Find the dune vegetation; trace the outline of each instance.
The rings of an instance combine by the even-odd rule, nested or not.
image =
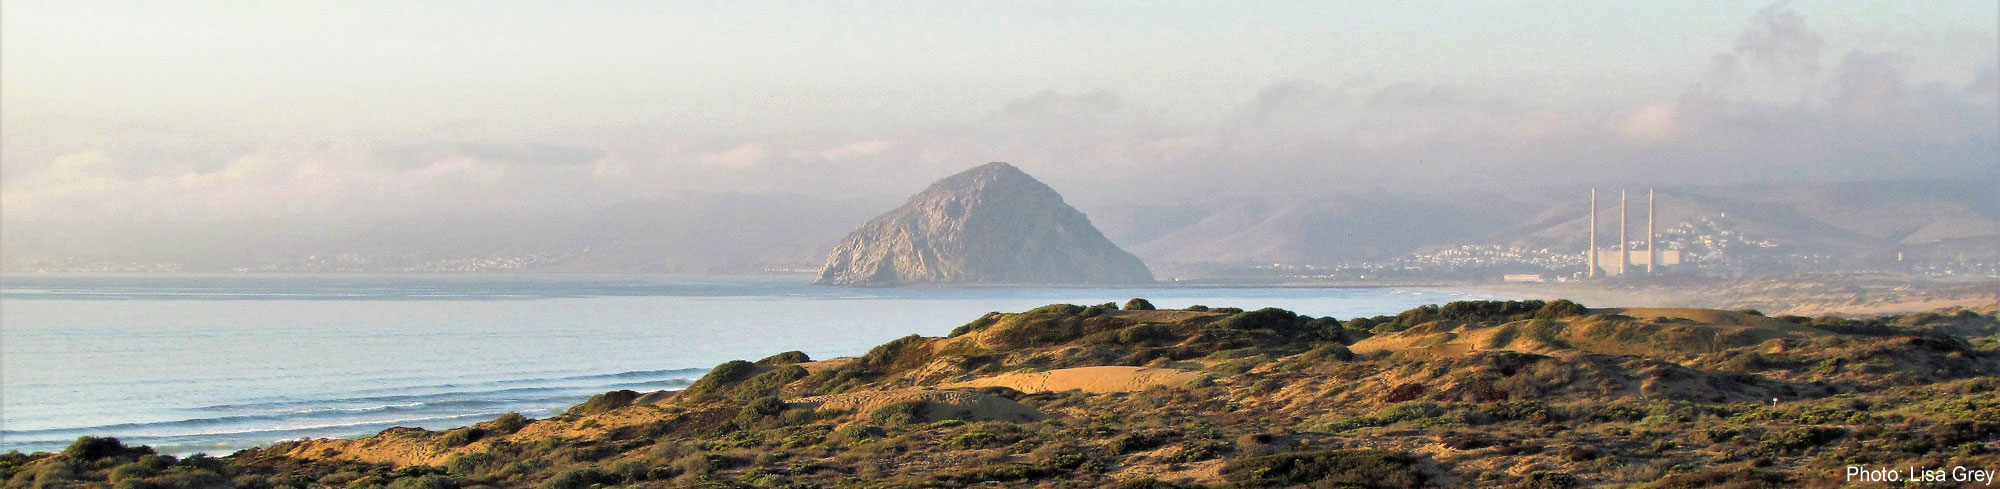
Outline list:
[[[796,352],[723,364],[682,392],[607,392],[549,419],[514,416],[441,432],[396,427],[365,439],[285,442],[224,457],[168,457],[105,438],[84,438],[64,452],[0,455],[0,479],[9,487],[473,488],[710,487],[722,488],[1081,487],[1158,488],[1347,487],[1804,487],[1841,485],[1845,466],[2000,468],[2000,323],[1990,309],[1859,319],[1764,316],[1754,311],[1683,309],[1591,309],[1569,301],[1472,301],[1416,308],[1397,315],[1339,320],[1276,309],[1194,308],[1167,311],[1138,299],[1125,306],[1056,304],[1020,313],[989,313],[941,338],[911,336],[888,342],[859,357],[814,361]]]

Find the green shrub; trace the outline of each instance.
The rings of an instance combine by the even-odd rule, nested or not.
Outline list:
[[[443,475],[431,474],[419,476],[399,478],[387,485],[387,489],[456,489],[460,486],[457,480]]]
[[[984,329],[996,323],[1001,316],[1000,312],[989,312],[978,319],[966,324],[953,329],[947,337],[956,337],[973,332]]]
[[[868,417],[871,422],[878,425],[898,426],[922,423],[926,420],[925,415],[926,402],[920,401],[907,401],[882,406],[869,413]]]
[[[518,431],[530,422],[527,418],[516,412],[510,412],[500,416],[491,422],[492,431],[503,434],[510,434]]]
[[[723,391],[725,387],[743,380],[756,372],[757,366],[753,363],[741,360],[732,360],[718,365],[683,391],[682,395],[698,398],[710,397]]]
[[[1300,325],[1300,317],[1291,311],[1277,308],[1263,308],[1255,311],[1238,313],[1214,323],[1216,327],[1233,330],[1268,330],[1284,333],[1292,331],[1295,327]]]
[[[498,457],[488,452],[474,452],[449,459],[444,465],[449,473],[464,476],[470,476],[482,473],[486,470],[501,465]]]
[[[597,484],[614,481],[610,475],[594,467],[583,467],[564,471],[544,482],[540,487],[544,489],[588,489]]]
[[[577,415],[586,415],[597,414],[628,406],[641,395],[631,390],[618,390],[593,396],[583,403],[575,406],[566,411],[566,414]],[[703,380],[708,380],[705,376]]]
[[[1351,361],[1355,358],[1355,354],[1347,347],[1343,345],[1334,344],[1330,345],[1323,345],[1315,348],[1302,355],[1304,359],[1315,362],[1332,361]]]
[[[1535,312],[1533,317],[1537,319],[1559,319],[1567,317],[1580,316],[1589,314],[1588,308],[1567,299],[1559,299],[1548,303]]]
[[[1156,479],[1148,478],[1121,481],[1107,487],[1110,489],[1197,489],[1201,486],[1197,486],[1174,482],[1161,481]]]
[[[1155,310],[1154,305],[1144,298],[1134,298],[1127,301],[1122,309],[1126,310]]]
[[[1074,304],[1059,303],[1047,305],[1031,309],[1022,314],[1027,315],[1052,314],[1057,315],[1076,315],[1082,313],[1085,308]]]
[[[979,449],[988,447],[999,441],[999,436],[991,432],[981,431],[969,431],[958,436],[949,441],[946,445],[951,448],[964,450]]]
[[[773,396],[766,396],[752,400],[740,408],[734,422],[741,428],[750,428],[758,426],[762,420],[779,414],[785,411],[787,406],[783,401]]]
[[[1210,307],[1203,305],[1192,305],[1183,309],[1187,311],[1201,312],[1205,312],[1210,311]]]
[[[160,469],[147,464],[134,461],[130,463],[122,464],[113,468],[108,475],[108,481],[115,483],[128,479],[141,479],[152,476],[158,473]]]
[[[1538,470],[1530,472],[1524,486],[1528,489],[1572,489],[1580,486],[1580,481],[1576,476],[1566,473],[1543,471]]]
[[[1437,417],[1444,412],[1443,408],[1433,403],[1422,401],[1408,401],[1384,407],[1376,412],[1375,416],[1387,423],[1393,423],[1403,421],[1419,421]]]
[[[1252,384],[1251,390],[1260,393],[1266,393],[1273,392],[1282,388],[1283,384],[1276,379],[1261,379]]]
[[[880,370],[885,370],[894,365],[908,348],[921,344],[925,340],[919,335],[912,334],[889,342],[872,349],[862,357],[859,363],[869,368]]]
[[[465,427],[446,431],[440,434],[434,444],[437,449],[444,450],[466,445],[483,438],[486,433],[483,429],[472,427]]]
[[[1211,366],[1210,370],[1225,376],[1238,375],[1249,371],[1260,365],[1272,362],[1270,355],[1259,354],[1253,356],[1228,360]]]
[[[70,459],[78,461],[93,461],[103,458],[111,457],[134,456],[153,454],[153,450],[148,447],[128,447],[115,437],[104,437],[82,436],[63,450],[61,454]]]
[[[1123,434],[1113,439],[1112,446],[1114,453],[1120,454],[1156,448],[1163,445],[1171,439],[1179,436],[1178,431],[1166,430],[1150,430]]]
[[[1385,426],[1391,423],[1378,418],[1369,416],[1355,416],[1353,417],[1323,417],[1309,418],[1298,423],[1294,428],[1299,431],[1306,432],[1335,434],[1358,429]]]
[[[1184,440],[1179,451],[1172,460],[1176,462],[1189,463],[1202,461],[1221,457],[1234,448],[1227,442],[1215,440]]]
[[[745,381],[735,388],[734,398],[741,400],[753,400],[759,397],[771,396],[780,392],[785,385],[808,376],[808,372],[803,367],[796,365],[785,365],[757,375]]]
[[[775,366],[811,362],[810,357],[803,352],[794,350],[781,353],[759,360],[756,363],[760,365],[768,365]]]
[[[963,484],[976,484],[988,482],[1005,482],[1038,479],[1054,475],[1054,471],[1047,467],[1041,465],[1020,463],[1005,463],[990,465],[969,470],[948,476],[948,478]]]
[[[1424,487],[1426,477],[1414,467],[1417,459],[1409,454],[1382,450],[1327,450],[1241,458],[1227,463],[1222,470],[1222,477],[1234,487],[1287,487],[1311,484],[1315,487],[1398,488]]]
[[[852,440],[878,438],[886,435],[886,431],[880,426],[870,425],[857,423],[853,423],[842,427],[836,432],[841,437]]]
[[[1146,323],[1128,327],[1120,330],[1117,335],[1118,342],[1126,344],[1148,344],[1159,341],[1173,340],[1175,336],[1170,326],[1156,323]]]

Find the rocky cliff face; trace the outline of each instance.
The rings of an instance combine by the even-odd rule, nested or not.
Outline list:
[[[1052,189],[1010,165],[996,161],[938,181],[900,207],[871,220],[847,236],[829,256],[815,284],[874,286],[909,284],[1041,284],[1090,285],[1144,284],[1153,281],[1150,272],[1139,259],[1117,247],[1098,231],[1084,214],[1071,207]]]

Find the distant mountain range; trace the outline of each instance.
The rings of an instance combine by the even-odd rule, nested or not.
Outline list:
[[[815,270],[848,230],[899,204],[900,197],[887,195],[840,200],[791,195],[691,194],[596,209],[553,210],[543,215],[433,214],[364,219],[299,219],[215,224],[127,227],[93,233],[10,226],[0,237],[0,256],[7,271],[361,271],[519,271],[597,273],[744,273]],[[1464,244],[1499,244],[1582,251],[1587,236],[1586,187],[1422,193],[1336,192],[1240,197],[1214,196],[1167,204],[1141,204],[1082,209],[1105,236],[1156,269],[1283,264],[1326,265],[1381,259]],[[1659,229],[1705,220],[1736,233],[1801,252],[1850,255],[1907,253],[1919,256],[2000,256],[2000,199],[1994,198],[1995,182],[1933,181],[1710,187],[1659,187]],[[1617,188],[1600,186],[1600,246],[1616,246]],[[1630,238],[1642,239],[1645,222],[1645,190],[1631,189]]]

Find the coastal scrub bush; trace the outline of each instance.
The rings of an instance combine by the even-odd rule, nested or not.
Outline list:
[[[578,415],[586,415],[597,414],[628,406],[640,396],[637,392],[630,390],[617,390],[593,396],[583,403],[570,408],[565,414]],[[708,380],[705,376],[703,380]]]
[[[740,409],[734,421],[738,427],[747,429],[759,426],[763,420],[786,411],[786,404],[773,395],[758,398],[747,403]]]
[[[1303,359],[1314,362],[1337,361],[1345,362],[1355,359],[1355,355],[1347,346],[1336,344],[1330,344],[1316,347],[1302,355]]]
[[[1107,312],[1120,310],[1116,303],[1105,303],[1086,307],[1079,315],[1086,318],[1099,316]]]
[[[1500,326],[1488,340],[1485,347],[1491,349],[1505,348],[1512,345],[1517,339],[1526,338],[1534,340],[1546,345],[1562,348],[1569,344],[1561,339],[1561,327],[1559,323],[1546,319],[1529,319],[1531,320],[1510,322]]]
[[[458,481],[447,476],[431,474],[421,476],[398,478],[387,485],[386,489],[457,489],[459,485]]]
[[[1299,321],[1300,317],[1291,311],[1277,308],[1264,308],[1253,311],[1238,313],[1215,323],[1215,327],[1233,330],[1269,330],[1283,332],[1291,330]]]
[[[1111,489],[1194,489],[1200,487],[1181,483],[1162,481],[1150,478],[1144,478],[1121,481],[1108,487]]]
[[[868,418],[873,424],[896,426],[921,423],[926,420],[924,414],[926,403],[922,401],[907,401],[882,406],[870,412]]]
[[[948,337],[957,337],[987,328],[997,322],[1001,315],[999,312],[990,312],[977,319],[954,329],[949,333]]]
[[[549,479],[539,486],[543,489],[588,489],[600,483],[614,482],[614,478],[609,474],[595,467],[583,467],[564,471]]]
[[[62,451],[62,455],[72,460],[83,462],[94,461],[102,458],[147,455],[155,453],[150,447],[128,447],[115,437],[104,437],[82,436]]]
[[[1187,311],[1202,312],[1206,312],[1210,310],[1209,306],[1201,305],[1192,305],[1183,309]]]
[[[1401,421],[1409,421],[1416,422],[1431,419],[1443,414],[1444,410],[1438,405],[1423,401],[1408,401],[1384,407],[1376,413],[1376,417],[1387,423],[1393,423]]]
[[[719,392],[725,387],[745,379],[757,370],[756,365],[742,360],[732,360],[718,365],[683,391],[682,395],[704,398]]]
[[[1404,328],[1417,325],[1434,320],[1438,317],[1440,308],[1438,305],[1423,305],[1402,312],[1397,315],[1394,322],[1400,325]]]
[[[1303,486],[1310,483],[1317,487],[1410,488],[1423,487],[1426,477],[1414,467],[1417,459],[1409,454],[1382,450],[1327,450],[1241,458],[1227,463],[1222,469],[1222,477],[1235,488]]]
[[[809,362],[811,361],[810,357],[803,352],[794,350],[781,353],[767,357],[756,362],[758,365],[769,365],[773,366],[782,365],[786,365]]]
[[[1129,300],[1124,304],[1123,309],[1128,311],[1147,310],[1155,310],[1155,306],[1146,299],[1142,298],[1134,298]]]
[[[796,365],[787,365],[756,375],[741,383],[736,392],[736,398],[742,400],[752,400],[757,398],[776,394],[786,385],[794,381],[807,377],[808,373],[803,367]]]
[[[1172,329],[1167,325],[1155,323],[1146,323],[1128,327],[1119,331],[1117,336],[1119,343],[1130,344],[1147,344],[1157,341],[1172,340],[1174,336]]]
[[[1536,319],[1559,319],[1567,317],[1588,315],[1588,308],[1567,299],[1558,299],[1543,306],[1532,316]]]
[[[999,442],[999,437],[995,433],[984,431],[971,431],[962,434],[949,441],[946,445],[951,448],[963,450],[969,450],[985,448]]]
[[[441,450],[445,450],[466,445],[483,438],[485,434],[485,430],[473,426],[445,431],[436,440],[434,446]]]
[[[1169,430],[1149,430],[1127,433],[1113,439],[1112,444],[1113,451],[1120,454],[1156,448],[1163,445],[1171,439],[1180,436],[1179,431]]]
[[[491,422],[491,428],[493,432],[504,434],[510,434],[519,430],[527,425],[530,421],[522,415],[517,412],[509,412],[498,417]]]
[[[1572,474],[1537,470],[1530,472],[1523,486],[1528,489],[1571,489],[1581,486],[1578,478]]]
[[[885,370],[893,365],[909,347],[917,345],[923,342],[923,336],[912,334],[878,346],[872,349],[861,358],[860,363],[870,368],[878,370]]]
[[[876,438],[884,436],[887,432],[879,426],[858,423],[854,423],[842,427],[835,432],[841,437],[850,440],[858,440]]]
[[[1176,462],[1189,463],[1202,461],[1220,457],[1232,450],[1233,446],[1226,441],[1212,440],[1184,440],[1178,452],[1172,460]]]
[[[1027,315],[1052,314],[1059,315],[1076,315],[1082,313],[1085,308],[1074,304],[1059,303],[1057,304],[1051,304],[1031,309],[1022,314]]]
[[[464,476],[472,476],[481,474],[487,470],[501,465],[499,458],[490,452],[480,451],[451,458],[446,462],[445,466],[449,473]]]
[[[1008,482],[1025,480],[1038,479],[1054,475],[1054,471],[1047,467],[1041,465],[1021,463],[1004,463],[984,466],[951,475],[949,478],[963,484],[976,484],[988,482]]]

